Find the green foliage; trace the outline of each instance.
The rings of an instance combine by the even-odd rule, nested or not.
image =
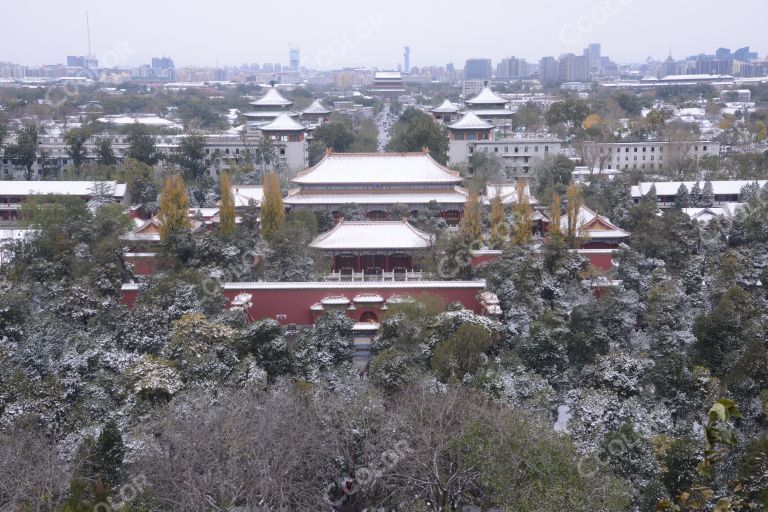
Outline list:
[[[102,137],[97,137],[95,141],[96,146],[95,150],[96,160],[99,165],[106,166],[117,165],[117,158],[114,151],[111,139],[107,136]]]
[[[479,503],[487,507],[524,512],[548,510],[590,511],[594,510],[611,511],[626,510],[629,500],[627,490],[617,481],[600,473],[584,472],[576,461],[578,457],[571,443],[564,438],[558,436],[549,429],[536,426],[517,416],[511,416],[498,423],[473,420],[461,436],[450,444],[451,448],[462,454],[462,459],[464,463],[478,468],[483,492]]]
[[[467,375],[473,375],[483,364],[486,360],[484,353],[491,347],[491,336],[487,329],[478,325],[462,324],[454,335],[436,346],[432,359],[432,367],[443,382],[455,379],[461,381]]]
[[[36,125],[32,124],[25,124],[17,134],[15,143],[7,145],[4,149],[4,154],[14,165],[23,166],[26,170],[26,180],[32,180],[32,168],[37,159],[39,140],[39,131]]]
[[[207,157],[205,151],[205,138],[199,133],[193,132],[182,137],[178,145],[169,157],[169,161],[180,166],[187,180],[199,180],[207,175],[207,170],[210,165],[210,161]],[[137,159],[146,163],[150,163],[138,157]]]
[[[584,100],[569,98],[564,101],[556,102],[551,105],[547,111],[546,116],[546,123],[551,127],[561,123],[568,124],[575,127],[581,126],[585,118],[589,115],[590,111],[589,107]]]
[[[402,152],[418,152],[427,147],[430,154],[438,163],[445,164],[448,159],[447,153],[448,149],[448,137],[445,128],[436,124],[431,116],[410,106],[402,114],[392,130],[392,136],[387,146],[387,151]]]
[[[161,157],[157,150],[154,138],[148,128],[144,124],[135,123],[128,127],[127,139],[129,146],[126,157],[131,158],[148,165],[155,165]]]
[[[64,140],[67,147],[66,149],[67,153],[72,160],[73,164],[76,169],[79,169],[87,156],[87,151],[86,144],[91,134],[87,128],[75,128],[68,131],[64,134]]]

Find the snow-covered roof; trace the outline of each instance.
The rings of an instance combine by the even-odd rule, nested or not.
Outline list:
[[[233,185],[231,188],[235,204],[235,208],[248,206],[250,200],[253,200],[256,206],[260,207],[263,200],[263,185]]]
[[[283,114],[288,115],[292,117],[296,117],[300,114],[292,111],[274,110],[261,110],[259,111],[255,111],[247,112],[243,113],[243,116],[249,118],[262,119],[267,120],[274,119]]]
[[[343,296],[330,296],[322,299],[320,302],[323,305],[346,305],[350,303],[350,301],[347,297]]]
[[[303,114],[328,114],[333,111],[323,105],[320,101],[316,99],[312,104],[302,111]]]
[[[511,110],[504,108],[499,108],[495,109],[473,109],[472,111],[477,115],[482,118],[505,117],[510,117],[514,114]]]
[[[489,123],[482,119],[473,111],[467,111],[459,120],[449,125],[448,128],[456,130],[483,129],[491,129],[494,127]]]
[[[433,183],[458,184],[462,180],[459,174],[439,164],[427,152],[409,153],[388,153],[329,153],[316,165],[300,173],[290,181],[299,184],[352,184]]]
[[[433,200],[440,204],[465,204],[467,197],[467,191],[461,187],[455,186],[450,190],[438,191],[425,190],[420,192],[416,190],[408,191],[396,191],[392,193],[385,191],[370,191],[331,193],[309,192],[298,189],[292,190],[284,200],[285,205],[310,205],[314,204],[333,205],[355,204],[362,205],[387,204],[403,204],[407,205],[426,204]]]
[[[376,322],[357,322],[353,324],[352,331],[361,332],[359,331],[369,332],[378,331],[380,324]]]
[[[0,196],[21,196],[55,194],[88,197],[92,196],[98,187],[102,186],[105,193],[110,195],[115,198],[123,198],[126,192],[126,185],[111,181],[95,182],[97,181],[2,181],[0,187]]]
[[[690,193],[695,184],[695,181],[673,182],[641,182],[637,185],[631,187],[631,193],[633,198],[638,198],[646,195],[649,191],[652,185],[655,185],[657,195],[666,196],[675,196],[681,184],[685,184]],[[751,184],[757,181],[758,185],[762,188],[768,180],[724,180],[720,181],[711,181],[714,195],[738,195],[743,187]],[[704,181],[699,181],[699,187],[703,190],[705,183]]]
[[[158,242],[161,240],[160,231],[160,222],[155,216],[143,222],[140,226],[135,228],[130,232],[122,236],[121,239],[127,241],[142,242]]]
[[[265,131],[305,131],[306,127],[296,121],[290,116],[285,113],[280,113],[274,120],[259,127],[260,130]]]
[[[607,239],[626,238],[630,236],[630,233],[611,223],[607,217],[598,214],[586,206],[581,206],[579,210],[577,225],[577,233],[579,237],[594,239]],[[561,231],[566,232],[568,228],[568,219],[567,215],[562,215],[560,223]]]
[[[276,89],[273,87],[267,91],[265,95],[249,104],[256,106],[276,106],[285,107],[289,106],[293,104],[293,102],[287,99]]]
[[[495,93],[488,87],[484,87],[477,95],[470,99],[465,102],[469,105],[482,105],[505,104],[507,103],[507,100],[499,96]]]
[[[406,221],[347,221],[341,220],[331,230],[319,235],[310,243],[310,247],[323,250],[389,249],[402,250],[416,250],[429,248],[431,244],[431,235],[419,230]]]
[[[389,80],[395,80],[402,79],[402,73],[398,71],[376,71],[374,75],[374,80],[382,80],[380,79]]]
[[[432,109],[431,108],[431,112],[436,113],[454,113],[458,112],[459,108],[448,99],[446,98],[440,105]]]
[[[484,200],[486,204],[490,204],[493,199],[499,194],[504,205],[517,203],[517,186],[515,183],[495,184],[488,183],[486,187]],[[528,199],[529,204],[533,205],[538,204],[538,200],[531,195],[529,182],[526,179],[525,183],[524,194]]]
[[[384,302],[384,298],[378,294],[361,294],[357,295],[353,298],[353,302],[358,303],[380,303]]]
[[[226,282],[221,284],[222,290],[298,290],[302,289],[325,290],[334,290],[347,289],[356,290],[361,289],[377,291],[395,289],[415,290],[449,288],[475,289],[479,290],[484,289],[486,284],[485,280],[475,280],[471,281],[355,281],[327,282],[323,281],[293,282],[258,281],[252,282]],[[138,283],[127,283],[122,285],[122,289],[127,291],[138,290],[140,286]],[[391,303],[391,298],[386,301]]]
[[[692,208],[683,208],[680,210],[694,220],[702,222],[707,222],[717,217],[724,216],[725,212],[724,208],[707,208],[696,207]]]
[[[157,126],[171,128],[182,128],[181,125],[173,121],[155,115],[137,114],[122,114],[118,115],[109,115],[96,119],[100,122],[117,125],[139,124],[151,126]]]

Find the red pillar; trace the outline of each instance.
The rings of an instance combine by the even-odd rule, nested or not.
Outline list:
[[[356,272],[360,272],[361,270],[361,264],[360,257],[359,253],[357,254],[356,255]]]
[[[385,254],[385,271],[388,272],[392,269],[390,269],[389,260],[389,255],[387,254]]]

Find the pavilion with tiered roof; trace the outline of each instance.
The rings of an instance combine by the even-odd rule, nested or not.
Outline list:
[[[318,164],[300,173],[290,181],[298,187],[290,191],[284,202],[287,207],[294,209],[304,208],[329,211],[338,217],[346,205],[356,204],[370,220],[387,220],[396,205],[402,205],[410,212],[422,211],[434,200],[448,224],[455,225],[459,223],[468,192],[460,186],[462,179],[458,172],[451,170],[435,161],[427,151],[412,153],[335,153],[329,150]]]
[[[283,113],[291,117],[296,117],[300,114],[291,110],[293,106],[293,101],[286,99],[276,88],[271,87],[262,97],[249,103],[254,107],[252,111],[242,114],[247,118],[250,123],[262,124],[270,122],[274,120]]]

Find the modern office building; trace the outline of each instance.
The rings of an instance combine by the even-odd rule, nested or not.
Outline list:
[[[492,64],[491,59],[481,58],[472,58],[466,60],[464,69],[465,75],[465,80],[481,80],[490,81],[492,77]]]

